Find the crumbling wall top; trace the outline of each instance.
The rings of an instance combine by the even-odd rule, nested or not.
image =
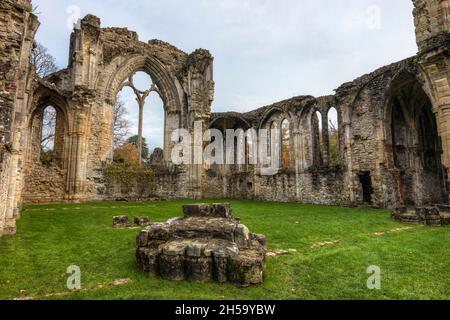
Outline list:
[[[263,121],[265,116],[273,110],[279,110],[288,113],[292,111],[299,110],[312,104],[317,102],[316,98],[312,96],[299,96],[288,99],[266,106],[259,108],[249,112],[243,113],[236,112],[214,113],[211,114],[211,125],[219,119],[236,117],[234,118],[241,118],[245,121],[252,124],[255,127],[259,127],[260,123]]]
[[[32,10],[32,5],[31,0],[2,0],[0,3],[0,8],[4,9],[5,8],[12,7],[10,6],[29,12],[33,11]]]
[[[85,16],[81,21],[82,26],[86,26],[87,25],[93,27],[99,28],[101,23],[101,19],[91,14],[89,14]]]
[[[405,70],[412,74],[417,74],[417,57],[415,56],[382,67],[372,72],[359,77],[352,81],[342,84],[336,91],[336,96],[340,98],[347,95],[355,94],[361,90],[365,87],[375,86],[379,87],[383,85],[387,86],[389,80],[397,74]]]

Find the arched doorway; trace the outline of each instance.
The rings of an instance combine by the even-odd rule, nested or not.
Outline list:
[[[405,72],[401,74],[392,82],[388,106],[388,138],[392,143],[392,153],[398,189],[398,198],[401,204],[408,206],[428,205],[446,202],[447,194],[444,173],[444,168],[441,161],[442,148],[437,128],[436,119],[432,109],[432,103],[415,77]]]
[[[25,203],[47,203],[63,201],[66,197],[67,184],[68,150],[67,146],[68,136],[68,128],[67,109],[65,104],[60,101],[58,97],[44,97],[37,102],[36,106],[30,114],[30,118],[28,128],[28,142],[27,155],[24,168],[25,180],[23,195],[23,199]]]

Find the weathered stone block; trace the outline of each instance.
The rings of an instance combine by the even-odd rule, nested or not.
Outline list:
[[[158,267],[159,251],[158,249],[144,248],[138,248],[136,254],[136,258],[138,267],[140,271],[146,273],[150,275],[158,275],[159,273]]]
[[[204,256],[196,257],[186,256],[185,263],[185,276],[186,280],[198,282],[207,282],[213,280],[212,269],[212,258]]]
[[[166,241],[170,239],[171,238],[171,234],[170,225],[167,223],[155,223],[146,228],[148,232],[148,239],[151,240],[157,240]]]
[[[196,204],[192,205],[184,205],[183,208],[183,212],[185,217],[206,217],[210,216],[211,211],[211,207],[207,204]]]
[[[129,227],[131,226],[131,222],[129,217],[124,215],[120,216],[117,216],[113,217],[113,227],[120,228],[125,227]]]
[[[228,280],[236,284],[243,285],[254,285],[263,283],[264,267],[264,255],[257,251],[251,250],[244,250],[238,255],[229,258],[228,273]]]
[[[235,230],[234,236],[235,242],[238,246],[243,248],[247,248],[251,246],[250,232],[249,229],[245,226],[241,224],[238,224]]]
[[[147,247],[149,240],[149,234],[148,230],[143,230],[138,234],[136,239],[137,247]]]
[[[221,218],[211,215],[204,216],[201,212],[205,212],[205,207],[197,205],[193,209],[189,207],[187,216],[183,219],[172,219],[165,223],[156,223],[151,225],[138,234],[136,260],[140,270],[150,274],[157,274],[165,279],[175,281],[184,280],[204,282],[213,280],[221,283],[229,281],[244,286],[261,283],[263,278],[266,238],[262,235],[252,234],[247,227],[241,224],[230,216]],[[226,216],[231,212],[231,208],[221,206],[220,215]]]
[[[401,221],[401,217],[406,214],[408,210],[407,207],[401,207],[394,209],[392,213],[392,218],[398,221]]]
[[[150,218],[146,216],[141,216],[143,217],[136,217],[134,220],[134,224],[138,226],[146,226],[150,224]]]
[[[450,213],[442,213],[440,214],[441,220],[441,224],[444,226],[450,226]]]
[[[256,243],[263,247],[266,247],[267,245],[267,239],[265,235],[260,234],[256,234],[252,233],[251,235],[251,239],[253,242],[256,241]],[[254,242],[253,245],[256,245]]]
[[[174,281],[180,281],[185,279],[185,255],[187,246],[187,242],[177,240],[175,241],[169,242],[160,246],[160,251],[161,253],[159,258],[160,260],[159,271],[162,277],[167,280]]]
[[[215,217],[222,218],[230,218],[232,215],[232,209],[230,204],[226,203],[224,204],[213,204],[211,207],[211,215]]]
[[[440,213],[450,213],[450,205],[437,205],[437,209],[438,208]]]
[[[228,269],[229,256],[227,253],[218,251],[219,252],[214,252],[212,257],[213,261],[213,279],[218,282],[220,283],[224,283],[228,281],[227,273],[228,271],[227,267]]]
[[[427,225],[439,225],[441,224],[441,220],[440,216],[439,211],[436,207],[427,207],[429,208],[423,207],[425,208],[418,208],[416,209],[416,213],[419,218],[419,221],[426,224]]]

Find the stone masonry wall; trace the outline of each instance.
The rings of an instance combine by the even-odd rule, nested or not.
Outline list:
[[[419,48],[419,62],[421,66],[421,72],[425,81],[428,95],[432,98],[434,109],[438,124],[438,129],[442,142],[443,153],[442,160],[446,168],[450,168],[450,60],[450,4],[448,0],[413,0],[417,43]],[[449,180],[450,180],[450,172],[447,172]]]
[[[16,230],[15,220],[19,217],[23,172],[22,168],[26,142],[23,126],[26,121],[26,109],[29,99],[32,71],[29,64],[29,58],[35,33],[39,24],[36,17],[31,12],[31,3],[27,0],[2,0],[0,4],[0,234],[13,234]]]
[[[26,169],[27,171],[23,193],[23,199],[24,203],[47,203],[60,202],[65,200],[66,192],[66,170],[60,168],[56,165],[47,166],[43,165],[39,162]]]
[[[38,193],[48,196],[53,195],[55,201],[79,201],[121,198],[235,198],[345,205],[372,205],[382,207],[396,207],[409,201],[419,205],[431,202],[447,202],[443,195],[448,195],[446,183],[450,159],[450,119],[449,0],[414,0],[414,14],[419,52],[417,56],[381,68],[339,87],[334,95],[323,97],[299,96],[245,113],[210,113],[214,94],[213,57],[207,50],[199,49],[189,54],[161,40],[140,41],[137,34],[124,28],[101,28],[99,18],[88,14],[75,29],[71,37],[69,67],[39,82],[34,91],[30,90],[28,57],[37,21],[30,13],[30,1],[5,0],[0,4],[1,16],[0,34],[2,49],[0,55],[0,104],[0,163],[2,183],[0,187],[0,230],[9,220],[13,231],[12,221],[17,217],[19,200],[22,196],[23,149],[27,146],[26,135],[30,129],[24,126],[29,115],[47,101],[54,103],[63,114],[65,123],[64,144],[61,148],[61,171],[28,170],[25,201],[39,201]],[[117,94],[129,76],[140,70],[148,71],[161,93],[166,108],[164,154],[167,165],[156,168],[154,179],[145,190],[136,186],[122,186],[106,181],[103,170],[111,162],[113,108]],[[231,129],[268,128],[275,122],[280,128],[283,120],[289,120],[289,161],[278,174],[271,176],[261,175],[263,167],[230,168],[192,165],[177,169],[169,162],[173,144],[170,140],[172,130],[182,128],[193,131],[195,121],[203,121],[205,128]],[[393,110],[398,109],[399,97],[405,94],[403,87],[412,99],[400,107],[407,118],[410,112],[415,120],[416,101],[423,102],[428,113],[434,114],[437,130],[431,123],[429,133],[433,144],[440,145],[433,152],[432,158],[437,160],[433,171],[426,167],[430,150],[419,143],[420,133],[407,126],[415,140],[403,144],[395,142],[392,131],[401,126],[401,119],[394,119]],[[330,141],[328,131],[328,111],[333,107],[337,110],[339,119],[339,163],[330,163]],[[312,123],[312,116],[316,111],[322,114],[322,132]],[[404,154],[408,156],[406,169],[395,161]],[[32,93],[41,95],[31,105],[27,101]],[[437,192],[430,193],[430,186]]]

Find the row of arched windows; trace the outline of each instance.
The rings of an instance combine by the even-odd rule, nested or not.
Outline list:
[[[332,107],[328,112],[326,117],[323,117],[320,111],[316,111],[312,113],[309,125],[310,129],[310,137],[308,133],[302,138],[311,141],[303,145],[309,145],[311,151],[307,153],[311,155],[309,163],[313,166],[334,165],[338,165],[340,161],[339,118],[336,108]],[[273,160],[276,157],[282,168],[289,169],[294,165],[295,155],[293,151],[294,145],[290,119],[286,119],[272,121],[266,128],[270,130],[267,135],[267,156]],[[254,164],[255,150],[253,149],[252,134],[245,134],[245,139],[243,135],[235,141],[235,163],[240,164],[238,168],[244,168],[237,152],[239,143],[245,143],[245,164]]]

